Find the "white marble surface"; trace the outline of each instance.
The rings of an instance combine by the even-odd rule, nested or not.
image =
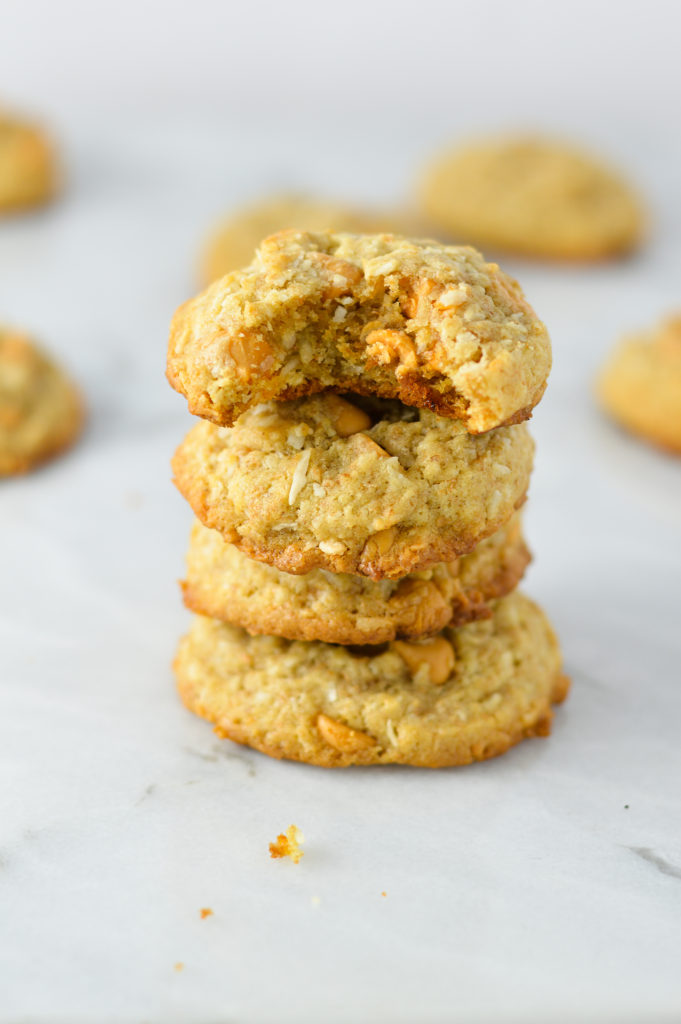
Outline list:
[[[648,249],[630,263],[579,269],[513,265],[554,336],[555,371],[533,426],[539,453],[526,522],[536,559],[524,588],[547,608],[559,632],[574,685],[549,740],[528,742],[496,761],[460,770],[322,770],[274,761],[215,738],[209,727],[179,706],[169,665],[177,638],[188,622],[176,589],[191,516],[169,482],[168,460],[190,419],[163,379],[164,343],[171,311],[192,291],[196,246],[211,217],[243,196],[283,181],[393,200],[413,169],[414,153],[386,135],[360,164],[339,167],[337,151],[270,127],[265,137],[235,124],[110,126],[64,125],[69,149],[69,191],[50,211],[0,226],[0,309],[2,318],[32,329],[70,364],[86,390],[91,414],[88,432],[75,452],[33,476],[0,484],[0,1021],[5,1022],[187,1022],[496,1021],[675,1021],[681,1017],[681,464],[625,437],[600,417],[588,393],[594,371],[621,328],[648,322],[680,301],[679,153],[668,139],[635,158],[621,139],[609,142],[657,199],[658,218]],[[305,857],[299,866],[268,859],[268,841],[293,821],[306,833]]]

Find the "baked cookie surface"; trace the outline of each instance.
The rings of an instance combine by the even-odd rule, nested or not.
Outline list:
[[[533,443],[524,424],[501,428],[479,436],[469,434],[462,423],[392,401],[361,399],[362,406],[329,392],[289,402],[268,402],[243,414],[232,428],[221,428],[205,421],[192,428],[172,460],[176,484],[200,520],[250,556],[290,573],[305,573],[317,568],[375,578],[399,577],[467,552],[506,522],[524,500],[532,467]]]
[[[53,196],[56,186],[56,174],[54,154],[51,144],[41,129],[32,124],[0,112],[0,212],[30,207],[44,203]]]
[[[450,563],[442,563],[399,580],[372,581],[368,578],[316,570],[304,575],[293,575],[248,558],[216,532],[196,522],[193,528],[187,560],[187,578],[182,587],[186,605],[195,612],[239,626],[254,634],[275,635],[289,639],[318,640],[337,644],[374,645],[398,639],[418,639],[434,634],[449,624],[458,625],[491,615],[490,601],[509,593],[519,583],[530,557],[522,535],[520,513],[515,513],[511,520],[469,553]]]
[[[190,633],[181,643],[175,664],[181,698],[189,709],[214,723],[219,734],[275,757],[304,761],[324,767],[397,763],[428,767],[461,765],[499,755],[524,738],[549,734],[552,717],[551,705],[565,698],[569,683],[561,672],[561,657],[556,638],[542,610],[517,592],[497,602],[492,618],[445,631],[421,645],[399,641],[374,651],[260,636],[197,615]]]
[[[81,432],[84,416],[82,400],[76,387],[58,366],[24,334],[11,330],[0,328],[0,476],[22,473],[57,454],[72,444]]]
[[[657,328],[625,338],[612,353],[597,383],[597,393],[603,407],[621,426],[667,450],[681,454],[681,314],[666,319]]]
[[[472,249],[389,235],[350,235],[283,231],[262,242],[250,267],[226,276],[175,312],[168,347],[167,373],[170,384],[187,397],[191,413],[228,426],[244,411],[262,401],[290,399],[328,389],[397,398],[409,405],[433,409],[442,415],[461,419],[472,434],[526,419],[543,394],[552,359],[548,333],[527,303],[518,284]]]
[[[230,272],[240,269],[250,263],[258,246],[263,239],[281,230],[292,229],[307,231],[319,231],[365,233],[388,230],[389,216],[354,210],[333,202],[296,195],[281,195],[270,197],[245,208],[223,222],[207,242],[202,260],[201,276],[206,285]]]
[[[580,260],[590,260],[621,254],[633,248],[642,238],[644,218],[638,197],[616,174],[591,157],[561,143],[535,138],[494,138],[457,149],[433,162],[421,185],[422,208],[433,224],[446,230],[455,240],[528,256]]]

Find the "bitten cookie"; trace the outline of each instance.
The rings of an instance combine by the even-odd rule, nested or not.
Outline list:
[[[469,554],[397,580],[372,581],[362,577],[316,570],[304,575],[293,575],[250,559],[222,539],[221,535],[197,522],[193,527],[187,561],[188,575],[182,586],[185,602],[193,611],[239,626],[254,634],[274,634],[288,639],[315,640],[348,645],[376,645],[396,639],[419,639],[436,633],[449,624],[458,625],[491,615],[490,601],[511,592],[519,582],[531,557],[522,537],[520,513],[516,513],[506,525],[481,543]]]
[[[681,454],[681,314],[665,320],[656,328],[624,339],[611,355],[597,383],[597,392],[602,406],[621,426],[665,449]]]
[[[296,195],[283,195],[267,198],[236,213],[222,224],[208,241],[203,255],[201,272],[202,280],[208,284],[230,272],[244,267],[251,262],[257,247],[263,239],[281,230],[292,229],[307,231],[339,231],[366,233],[396,229],[398,214],[391,218],[387,213],[381,214],[349,209],[337,203]]]
[[[293,759],[327,767],[396,763],[435,768],[463,764],[496,756],[526,737],[548,735],[552,718],[551,704],[565,698],[569,684],[561,669],[561,657],[556,638],[542,610],[517,592],[498,601],[492,618],[453,629],[419,644],[399,641],[374,651],[256,636],[212,619],[197,617],[190,633],[181,643],[175,664],[181,698],[189,709],[213,722],[219,735],[253,747],[273,757]]]
[[[41,205],[52,197],[56,187],[56,173],[53,149],[42,129],[34,125],[0,112],[0,212]]]
[[[479,436],[469,434],[462,423],[383,399],[363,400],[361,406],[331,393],[291,401],[266,403],[243,414],[232,428],[220,428],[203,421],[191,430],[173,457],[174,481],[203,524],[217,530],[249,556],[291,573],[305,573],[318,568],[373,577],[398,577],[467,552],[502,525],[524,501],[532,466],[533,443],[524,424],[501,428]]]
[[[78,390],[58,366],[23,334],[0,328],[0,476],[23,473],[70,446],[81,432],[84,417],[83,406]]]
[[[454,150],[432,162],[421,187],[422,207],[433,223],[458,241],[530,256],[577,260],[591,260],[621,254],[638,245],[643,233],[644,218],[638,197],[615,173],[587,155],[562,144],[537,138],[494,138]]]
[[[435,410],[442,416],[460,418],[472,434],[526,419],[543,394],[552,359],[547,331],[527,303],[518,284],[474,250],[388,235],[365,236],[285,231],[263,241],[251,266],[222,278],[175,313],[169,341],[167,371],[170,384],[187,397],[191,413],[228,426],[247,408],[264,401],[290,399],[328,389],[397,398],[409,405]]]

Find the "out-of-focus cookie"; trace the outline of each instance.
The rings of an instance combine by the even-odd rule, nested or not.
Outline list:
[[[237,212],[222,224],[208,240],[201,262],[201,277],[206,285],[230,272],[246,266],[252,261],[256,249],[263,239],[282,230],[295,229],[306,231],[369,233],[404,230],[405,215],[354,210],[332,201],[296,195],[279,195],[264,199]]]
[[[374,650],[256,636],[218,621],[197,616],[190,633],[181,643],[175,664],[181,698],[189,709],[213,722],[219,735],[251,746],[271,756],[302,761],[326,767],[396,763],[432,768],[465,764],[499,755],[527,736],[546,736],[550,731],[553,704],[565,698],[569,684],[562,672],[559,646],[543,611],[517,592],[497,602],[492,618],[445,631],[422,643],[397,642]]]
[[[461,147],[433,161],[423,180],[420,192],[423,210],[431,222],[457,241],[528,256],[573,260],[592,260],[618,255],[634,248],[642,238],[644,219],[641,204],[635,193],[616,173],[588,155],[563,144],[538,138],[493,138]]]
[[[169,383],[188,398],[190,412],[228,426],[245,410],[263,401],[290,399],[328,389],[378,395],[461,419],[472,434],[526,419],[543,394],[552,359],[547,331],[529,306],[518,284],[472,249],[390,235],[316,234],[286,230],[262,242],[250,267],[226,276],[176,312],[171,329],[167,368]]]
[[[82,401],[78,389],[58,366],[25,335],[11,330],[0,328],[0,476],[22,473],[57,454],[72,444],[81,432],[84,417]]]
[[[597,393],[603,408],[623,427],[665,449],[681,454],[681,313],[664,321],[654,329],[625,338],[613,351],[597,383]]]
[[[362,406],[329,392],[289,402],[270,402],[245,412],[232,428],[220,428],[208,422],[198,423],[189,433],[172,460],[176,484],[200,520],[250,556],[291,573],[305,573],[318,568],[379,578],[401,576],[467,552],[505,523],[524,500],[532,467],[533,443],[524,424],[500,428],[482,435],[470,435],[460,421],[448,419],[394,401],[361,399]]]
[[[40,127],[0,112],[0,213],[39,205],[52,198],[56,187],[56,176],[55,159],[52,145]]]
[[[519,583],[530,557],[522,535],[520,513],[515,513],[511,520],[467,555],[397,580],[371,581],[366,578],[317,570],[305,575],[293,575],[248,558],[216,532],[197,521],[193,527],[187,561],[188,574],[182,586],[186,605],[196,612],[239,626],[254,634],[274,634],[288,639],[315,640],[348,645],[374,645],[398,639],[419,639],[438,632],[448,625],[456,626],[491,615],[490,602],[510,592]]]

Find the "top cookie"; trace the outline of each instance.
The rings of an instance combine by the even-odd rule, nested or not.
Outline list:
[[[300,195],[281,195],[269,197],[243,209],[224,222],[209,239],[202,258],[201,273],[202,279],[207,284],[228,273],[246,266],[253,258],[256,248],[263,239],[278,231],[294,228],[307,231],[330,231],[371,232],[395,229],[398,225],[394,223],[388,225],[389,216],[346,208],[340,204],[325,200],[305,197]]]
[[[562,144],[535,138],[505,138],[481,141],[446,154],[432,164],[421,187],[422,208],[433,223],[458,240],[524,255],[561,259],[590,260],[620,254],[634,247],[641,239],[644,218],[638,198],[616,174],[587,155]]]
[[[83,421],[83,406],[77,389],[58,366],[23,334],[0,328],[0,477],[25,472],[69,446],[80,433]]]
[[[52,147],[40,128],[0,112],[0,211],[19,209],[40,204],[50,199],[55,189],[55,168]]]
[[[681,313],[669,318],[656,328],[624,339],[612,354],[599,379],[597,389],[602,405],[621,425],[665,449],[681,455]]]
[[[518,284],[472,249],[389,235],[365,236],[285,231],[264,240],[249,268],[227,275],[177,311],[170,332],[167,373],[171,384],[188,398],[190,412],[227,426],[249,407],[271,399],[289,399],[327,389],[389,397],[463,421],[471,434],[527,419],[543,393],[552,360],[547,330],[527,303]]]

